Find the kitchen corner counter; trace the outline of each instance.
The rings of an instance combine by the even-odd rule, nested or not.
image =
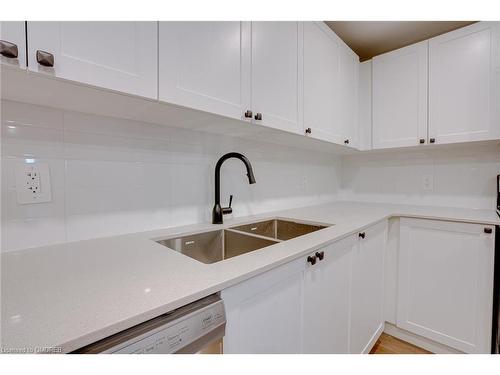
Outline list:
[[[1,346],[4,352],[21,349],[29,351],[52,346],[63,352],[69,352],[216,292],[299,257],[390,217],[408,217],[500,225],[500,220],[495,210],[480,210],[456,208],[417,206],[342,201],[228,220],[224,225],[200,224],[55,245],[3,253],[1,258],[2,306]],[[329,228],[217,263],[203,264],[154,242],[155,239],[207,230],[212,230],[276,216],[332,224]]]

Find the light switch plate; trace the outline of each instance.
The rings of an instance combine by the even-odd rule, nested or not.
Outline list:
[[[28,163],[24,164],[20,164],[16,166],[16,182],[17,200],[19,204],[28,204],[50,202],[51,200],[51,190],[49,165],[45,163]]]

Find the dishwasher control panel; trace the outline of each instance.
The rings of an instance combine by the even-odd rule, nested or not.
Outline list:
[[[210,305],[200,308],[165,325],[134,339],[124,343],[117,348],[107,351],[113,353],[125,353],[148,354],[156,353],[161,354],[174,353],[204,337],[219,327],[225,324],[226,320],[223,302],[221,300]]]

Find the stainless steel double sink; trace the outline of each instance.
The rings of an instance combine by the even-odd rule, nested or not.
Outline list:
[[[266,247],[281,242],[323,229],[331,225],[299,221],[289,219],[273,218],[265,220],[224,229],[210,231],[164,239],[155,240],[156,242],[181,253],[203,263],[208,264],[217,262]]]

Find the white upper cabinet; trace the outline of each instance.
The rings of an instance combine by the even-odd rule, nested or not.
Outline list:
[[[384,258],[387,233],[387,221],[372,226],[360,233],[359,238],[359,244],[353,254],[352,267],[351,294],[350,344],[350,353],[356,354],[369,352],[384,329],[383,307],[384,301]]]
[[[363,151],[372,149],[372,61],[370,60],[359,64],[358,104],[359,102],[358,125],[358,137],[357,147]]]
[[[159,100],[239,119],[245,119],[245,112],[250,109],[250,63],[250,38],[251,26],[249,22],[159,22]]]
[[[338,143],[343,142],[342,129],[338,124],[339,116],[338,112],[339,104],[339,59],[340,54],[338,41],[334,33],[325,25],[321,22],[304,22],[304,114],[304,129],[310,128],[312,137]]]
[[[303,71],[301,67],[302,43],[301,33],[302,23],[296,22],[252,22],[251,53],[252,67],[251,90],[251,106],[256,124],[260,124],[287,131],[303,134],[302,119],[299,112],[301,108],[299,104],[299,88],[302,84],[302,75]]]
[[[155,99],[157,98],[157,22],[27,22],[28,41],[29,70],[104,88]]]
[[[428,42],[424,41],[401,49],[372,58],[373,119],[373,149],[412,146],[427,142],[428,58]]]
[[[0,40],[2,52],[0,56],[0,62],[7,65],[20,67],[21,68],[26,68],[26,45],[25,22],[19,21],[2,21],[0,24]]]
[[[476,224],[402,218],[400,225],[399,274],[397,308],[397,326],[411,332],[467,353],[490,353],[491,345],[494,251],[495,227]]]
[[[352,147],[358,147],[358,119],[359,103],[358,96],[359,74],[359,57],[346,46],[342,43],[340,47],[339,72],[339,86],[340,90],[339,95],[339,121],[341,129],[341,133],[344,138],[343,143]]]
[[[482,22],[430,39],[429,44],[429,138],[434,138],[436,143],[450,143],[482,140],[498,138],[500,132],[499,113],[499,92],[500,88],[499,55],[499,22]]]
[[[303,283],[303,349],[303,353],[319,353],[328,354],[349,353],[350,280],[352,255],[357,241],[353,235],[347,238],[319,250],[323,256],[323,260],[317,260],[316,265],[309,265],[304,272]]]
[[[359,59],[323,22],[304,22],[304,51],[303,55],[304,65],[304,87],[303,92],[304,110],[304,129],[310,129],[310,135],[315,138],[339,144],[351,145],[356,143],[354,139],[356,135],[357,123],[358,97],[357,99]]]

